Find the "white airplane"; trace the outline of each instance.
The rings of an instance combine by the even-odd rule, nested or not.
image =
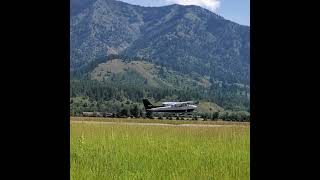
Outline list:
[[[199,103],[197,102],[192,101],[180,102],[164,102],[163,101],[162,106],[155,106],[150,103],[147,99],[143,99],[143,103],[145,107],[146,111],[153,112],[170,112],[174,113],[183,112],[190,112],[194,111],[197,107],[197,106],[193,104],[195,104]]]

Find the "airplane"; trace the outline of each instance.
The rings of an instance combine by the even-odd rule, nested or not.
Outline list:
[[[147,112],[166,112],[175,113],[190,112],[194,111],[197,107],[197,106],[193,104],[197,104],[198,102],[191,101],[179,102],[163,102],[161,106],[155,106],[150,103],[148,99],[143,99],[143,103]]]

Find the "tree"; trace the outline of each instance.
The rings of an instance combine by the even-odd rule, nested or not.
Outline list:
[[[227,118],[226,119],[227,115],[227,112],[222,112],[221,114],[220,112],[218,118],[222,120],[226,120]]]
[[[134,116],[134,117],[138,117],[139,115],[139,109],[137,105],[134,105],[133,108],[130,109],[130,114]]]
[[[212,115],[211,119],[213,120],[217,120],[219,116],[219,112],[214,112]]]
[[[203,121],[207,121],[207,116],[203,116]]]
[[[123,116],[128,116],[128,109],[127,108],[123,108],[120,112],[120,115]]]
[[[197,118],[194,114],[192,117],[192,120],[197,120]]]
[[[153,119],[153,114],[149,111],[146,112],[146,117],[152,119]]]

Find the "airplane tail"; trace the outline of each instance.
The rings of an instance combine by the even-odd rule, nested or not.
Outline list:
[[[149,109],[153,108],[154,106],[150,103],[148,99],[143,99],[143,103],[146,110]]]

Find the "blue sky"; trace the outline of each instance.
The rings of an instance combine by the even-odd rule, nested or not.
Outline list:
[[[247,25],[250,26],[250,0],[119,0],[125,2],[132,4],[144,6],[162,6],[172,4],[191,5],[197,5],[207,9],[218,14],[222,16],[226,19],[236,22],[243,25]]]

